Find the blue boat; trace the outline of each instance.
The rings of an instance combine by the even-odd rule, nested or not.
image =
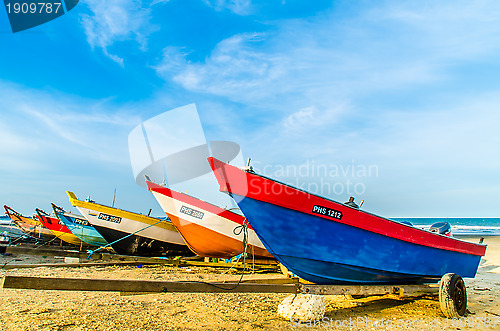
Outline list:
[[[81,240],[91,245],[100,247],[109,244],[101,235],[83,216],[70,213],[66,212],[64,209],[52,203],[53,210],[58,219],[77,237]]]
[[[446,273],[454,273],[464,277],[475,277],[481,258],[485,253],[486,245],[470,243],[448,236],[420,229],[360,210],[355,204],[344,204],[312,194],[266,177],[255,174],[250,168],[242,170],[213,158],[208,158],[220,186],[220,190],[229,193],[237,201],[240,208],[268,251],[281,263],[293,273],[306,280],[319,284],[412,284],[438,282]]]

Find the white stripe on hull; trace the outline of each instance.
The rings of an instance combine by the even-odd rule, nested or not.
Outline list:
[[[137,235],[147,238],[180,245],[186,245],[181,235],[177,231],[173,231],[155,226],[151,226],[145,230],[149,225],[144,223],[121,217],[121,222],[117,223],[98,219],[99,211],[91,210],[84,207],[77,206],[77,208],[84,217],[88,220],[90,224],[107,228],[131,234],[143,229],[143,230],[137,233]]]
[[[234,234],[233,230],[241,225],[228,219],[212,213],[199,207],[183,202],[154,191],[151,191],[166,214],[170,214],[179,218],[179,222],[187,222],[187,224],[195,224],[239,241],[243,241],[243,231],[238,235]],[[261,248],[265,250],[265,248],[253,229],[248,229],[248,244]],[[180,212],[180,211],[183,206],[202,212],[204,214],[202,219]]]

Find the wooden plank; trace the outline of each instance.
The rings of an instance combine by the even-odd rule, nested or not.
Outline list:
[[[414,297],[419,296],[428,295],[435,296],[439,295],[439,285],[437,284],[434,284],[430,285],[412,285],[402,286],[400,289],[400,296]]]
[[[137,262],[141,264],[155,264],[162,265],[185,266],[185,267],[192,266],[206,267],[223,268],[233,268],[239,270],[245,268],[250,270],[253,268],[260,270],[267,270],[271,271],[278,270],[277,264],[272,262],[274,260],[261,260],[265,264],[257,264],[253,265],[251,259],[247,260],[246,266],[241,262],[234,264],[235,263],[213,262],[189,261],[178,259],[168,258],[148,257],[132,256],[104,253],[94,253],[91,258],[91,260],[100,260],[108,262]],[[89,254],[76,251],[61,250],[55,249],[12,246],[5,247],[5,253],[24,255],[47,256],[75,257],[77,258],[86,259]]]
[[[241,283],[262,284],[293,284],[297,286],[298,286],[300,278],[273,278],[271,279],[254,279],[242,280]],[[121,297],[122,296],[143,295],[151,294],[156,292],[120,292]]]
[[[5,248],[7,253],[22,255],[49,256],[74,257],[86,260],[90,253],[75,251],[77,250],[68,250],[44,248],[13,246],[9,246]],[[128,262],[138,262],[143,263],[154,262],[159,263],[164,262],[169,264],[173,263],[174,259],[165,259],[153,257],[146,257],[112,254],[104,252],[97,252],[92,255],[91,260],[115,261]]]
[[[402,296],[419,296],[427,294],[434,294],[438,293],[439,289],[436,285],[429,285],[425,284],[421,285],[399,285],[395,286],[391,285],[322,285],[300,284],[300,293],[322,295],[357,295],[368,296],[392,294]]]
[[[59,249],[39,248],[32,247],[12,246],[5,247],[5,253],[21,255],[47,256],[75,257],[80,258],[85,258],[89,255],[86,253],[79,252],[75,250],[63,250]],[[96,258],[100,258],[100,254],[97,254]]]
[[[178,292],[201,293],[297,293],[298,286],[294,284],[278,284],[224,283],[216,282],[212,283],[198,282],[153,281],[145,280],[124,280],[102,279],[83,279],[61,278],[37,277],[15,276],[5,276],[3,284],[3,288],[47,290],[88,291],[138,292],[150,292],[161,293]]]
[[[60,262],[62,263],[44,264],[8,264],[0,267],[0,269],[6,270],[19,269],[27,269],[43,267],[60,268],[68,267],[69,268],[79,267],[102,266],[112,266],[121,265],[125,266],[132,265],[137,265],[142,264],[137,262],[124,262],[118,261],[116,262],[94,262],[72,263],[66,263]]]
[[[259,279],[253,279],[243,280],[240,282],[244,283],[263,284],[294,284],[298,285],[300,280],[300,279],[296,277],[294,278],[279,278]]]
[[[183,261],[181,259],[179,265],[186,266],[196,266],[205,267],[228,268],[241,269],[246,268],[247,270],[251,270],[253,266],[251,262],[247,260],[246,267],[242,262],[237,263],[211,262]],[[261,265],[255,264],[255,268],[261,269],[272,270],[279,270],[278,265]]]

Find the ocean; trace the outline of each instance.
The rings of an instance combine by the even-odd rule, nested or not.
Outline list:
[[[14,225],[12,225],[0,224],[0,234],[4,233],[4,232],[10,236],[11,237],[11,241],[14,240],[15,240],[24,235],[24,233],[18,228]]]
[[[11,223],[11,220],[9,216],[0,216],[0,225],[7,225]]]
[[[424,229],[428,229],[433,224],[437,222],[450,222],[452,229],[452,234],[455,236],[500,236],[500,218],[391,218],[392,220],[399,221],[409,221],[416,227]],[[7,231],[11,233],[13,237],[17,237],[23,233],[14,226],[10,224],[10,219],[1,217],[0,222],[0,232]]]
[[[500,218],[462,218],[455,217],[451,218],[391,218],[392,220],[399,221],[410,221],[415,227],[427,229],[433,224],[437,222],[446,222],[450,223],[452,230],[452,234],[455,236],[500,236]]]

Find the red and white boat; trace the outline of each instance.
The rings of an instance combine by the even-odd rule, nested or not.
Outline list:
[[[232,211],[218,207],[212,204],[193,197],[156,184],[146,180],[147,186],[157,200],[161,207],[181,234],[191,250],[199,256],[207,257],[230,258],[238,255],[244,252],[244,236],[243,225],[247,223],[245,217]],[[246,225],[248,236],[246,253],[251,256],[269,259],[275,259],[266,249],[250,225]]]

